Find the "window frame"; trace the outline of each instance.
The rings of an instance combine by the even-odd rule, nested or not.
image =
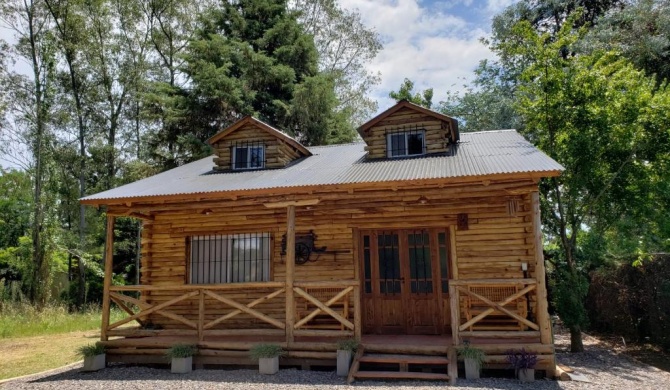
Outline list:
[[[265,145],[261,144],[258,145],[254,144],[248,145],[237,145],[233,146],[232,151],[232,170],[244,170],[265,169]],[[247,149],[246,158],[247,167],[238,167],[237,160],[237,149]],[[251,165],[252,149],[260,149],[261,153],[260,166],[256,166],[252,167]]]
[[[272,233],[268,232],[248,233],[210,234],[195,235],[187,237],[187,244],[186,253],[188,264],[184,283],[190,285],[210,285],[271,282],[273,278],[273,248],[274,242]],[[253,261],[257,264],[263,262],[260,279],[251,280],[235,281],[234,268],[234,244],[236,240],[246,240],[249,239],[264,239],[266,247],[260,249],[260,253],[267,253],[267,257],[263,256],[252,261],[249,266],[253,266]],[[209,253],[209,258],[197,262],[198,266],[203,265],[202,276],[197,269],[194,273],[194,249],[195,243],[201,240],[205,241],[216,240],[214,247],[214,258]],[[247,256],[242,254],[241,260],[244,262]],[[225,250],[225,257],[221,257],[222,250]],[[214,266],[214,274],[209,274]],[[208,250],[213,249],[210,243]],[[237,261],[240,262],[239,252]],[[215,273],[218,267],[219,274]],[[241,276],[246,276],[243,271]],[[243,254],[247,250],[243,248]],[[217,276],[220,281],[216,281]]]
[[[417,129],[419,130],[403,131],[397,131],[391,132],[386,134],[386,140],[387,158],[405,158],[426,155],[426,133],[425,129]],[[421,146],[421,153],[413,154],[409,154],[408,137],[414,134],[421,134],[422,145]],[[392,136],[403,135],[404,145],[404,154],[393,155],[394,150],[392,147]]]

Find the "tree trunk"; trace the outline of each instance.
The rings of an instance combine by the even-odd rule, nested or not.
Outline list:
[[[583,342],[582,338],[581,327],[578,325],[574,325],[569,327],[571,339],[571,352],[575,353],[576,352],[583,352],[584,350]]]

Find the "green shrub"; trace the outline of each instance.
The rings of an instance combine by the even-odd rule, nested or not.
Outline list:
[[[463,346],[457,349],[458,356],[464,359],[470,359],[475,361],[479,367],[482,367],[484,359],[486,355],[484,351],[478,348],[472,346],[469,342],[465,341]]]
[[[181,344],[175,344],[168,349],[166,353],[169,358],[185,358],[193,356],[197,353],[197,348],[195,345]]]
[[[359,345],[359,341],[355,339],[345,339],[343,340],[339,340],[337,343],[337,349],[340,350],[350,351],[354,352],[358,349]]]
[[[86,357],[91,357],[103,354],[105,353],[105,347],[106,346],[95,343],[97,344],[94,344],[84,345],[78,348],[78,351],[81,356]]]
[[[250,357],[255,360],[262,358],[272,358],[282,356],[286,353],[281,346],[274,344],[258,344],[251,348],[250,353]]]

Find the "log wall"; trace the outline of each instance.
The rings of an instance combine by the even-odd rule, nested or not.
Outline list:
[[[319,198],[319,205],[296,208],[296,234],[312,231],[318,236],[315,246],[341,253],[312,254],[313,261],[295,267],[295,283],[307,281],[333,281],[356,278],[357,257],[354,253],[355,229],[428,228],[443,228],[456,225],[458,214],[468,214],[468,229],[455,229],[455,249],[458,279],[535,278],[533,224],[530,192],[537,191],[537,186],[531,179],[524,180],[492,181],[425,187],[418,185],[413,189],[372,188],[364,191],[328,191],[292,196],[294,200]],[[281,251],[281,237],[286,232],[286,209],[267,209],[262,204],[282,200],[269,195],[263,198],[239,197],[234,200],[209,201],[206,206],[211,212],[208,216],[202,213],[204,205],[196,203],[132,206],[140,211],[153,215],[154,220],[145,221],[142,242],[141,284],[174,286],[186,284],[188,263],[187,246],[188,238],[194,235],[268,232],[272,234],[271,281],[285,281],[285,266]],[[255,307],[260,311],[281,321],[285,317],[284,294]],[[241,314],[221,324],[219,328],[266,328],[270,325]],[[197,312],[198,302],[195,298],[170,308],[175,312],[192,318]],[[233,309],[207,299],[207,319],[213,319]],[[178,292],[152,292],[143,298],[155,304],[178,296]],[[243,303],[268,294],[269,290],[253,293],[235,292],[228,296]],[[154,323],[165,328],[182,328],[180,324],[157,315],[151,318]],[[522,261],[529,264],[528,274],[524,275],[521,266]],[[427,205],[418,201],[421,196],[428,198]],[[449,299],[444,299],[445,311],[449,311]]]
[[[425,142],[427,154],[441,153],[447,152],[451,123],[436,118],[416,111],[409,108],[404,108],[386,118],[367,130],[364,139],[367,145],[368,158],[374,159],[387,157],[387,134],[404,130],[425,129]]]

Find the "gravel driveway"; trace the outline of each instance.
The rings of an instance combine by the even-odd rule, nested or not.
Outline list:
[[[131,367],[113,366],[96,373],[80,373],[76,367],[42,376],[35,376],[4,384],[4,389],[99,389],[110,390],[149,389],[237,389],[241,390],[310,389],[368,389],[372,390],[411,389],[415,390],[443,388],[448,384],[444,382],[384,382],[362,381],[349,386],[332,372],[284,370],[273,376],[263,376],[252,370],[198,370],[186,375],[172,375],[168,368]],[[476,390],[496,389],[670,389],[670,374],[613,352],[599,343],[597,339],[586,336],[584,340],[586,352],[579,354],[566,353],[569,341],[565,335],[557,335],[556,342],[559,363],[566,365],[585,375],[591,383],[577,382],[537,381],[531,384],[522,384],[517,380],[492,378],[470,381],[459,379],[457,388]]]

